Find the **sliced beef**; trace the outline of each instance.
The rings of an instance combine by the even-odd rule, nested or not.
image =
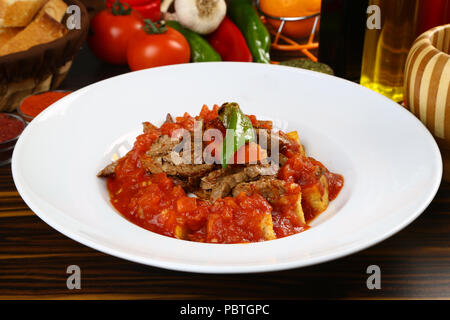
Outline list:
[[[229,166],[225,169],[221,168],[213,171],[206,176],[201,179],[201,187],[204,189],[211,189],[225,176],[235,174],[244,171],[245,175],[252,179],[262,175],[275,175],[278,170],[278,166],[272,167],[267,164],[265,165],[259,164],[261,165],[250,165],[246,166],[238,165],[233,165]]]
[[[259,144],[266,147],[269,155],[271,155],[272,145],[278,144],[280,152],[287,147],[299,147],[298,143],[292,140],[282,132],[276,134],[270,130],[258,128],[259,129],[255,129],[255,133]]]
[[[114,175],[114,171],[117,165],[117,161],[114,161],[108,165],[102,170],[99,173],[98,171],[97,177],[109,177]],[[144,122],[143,125],[143,129],[144,133],[150,131],[148,130],[153,130],[158,128],[151,123],[149,122]]]
[[[175,176],[188,178],[189,177],[197,177],[202,176],[210,172],[215,168],[215,164],[179,164],[177,165],[171,162],[165,160],[165,157],[158,156],[156,157],[147,157],[141,161],[144,169],[153,174],[163,173],[163,172],[170,176]]]
[[[231,174],[232,172],[232,167],[228,167],[227,169],[223,169],[223,168],[215,170],[211,172],[206,176],[201,178],[200,187],[205,190],[211,189],[217,184],[219,179],[226,174]]]
[[[297,225],[300,226],[305,224],[305,215],[302,206],[302,192],[293,193],[291,188],[295,188],[296,184],[291,183],[271,177],[264,177],[260,179],[252,182],[238,184],[234,189],[232,193],[235,198],[237,196],[244,191],[248,196],[256,192],[262,196],[273,206],[274,210],[290,218],[289,219]],[[291,202],[294,198],[295,202]]]
[[[199,190],[200,181],[200,177],[185,177],[171,176],[171,178],[175,185],[180,186],[187,192],[195,193],[195,192]]]
[[[171,139],[169,136],[165,135],[158,138],[158,140],[154,142],[147,153],[145,158],[141,162],[144,168],[149,172],[153,174],[157,174],[163,172],[170,176],[176,176],[180,178],[190,179],[192,180],[187,182],[187,185],[193,187],[199,185],[199,179],[195,180],[193,179],[207,174],[215,168],[215,164],[201,164],[185,163],[183,160],[183,153],[174,152],[176,146],[180,143],[181,139]],[[192,159],[192,155],[188,155]]]
[[[243,182],[253,181],[262,175],[270,173],[273,176],[278,170],[271,170],[271,168],[265,165],[235,166],[230,166],[226,169],[219,169],[211,172],[206,176],[201,179],[200,187],[205,190],[211,190],[210,199],[213,202],[219,198],[222,198],[230,194],[233,188]]]
[[[206,174],[214,169],[214,164],[197,164],[199,165],[192,164],[188,164],[174,165],[170,163],[166,162],[162,165],[164,172],[169,175],[173,175],[185,177],[197,177],[202,176]]]
[[[206,200],[209,200],[211,195],[211,191],[210,190],[206,190],[200,188],[191,192],[196,195],[198,198]]]
[[[165,155],[174,150],[176,146],[180,143],[180,139],[174,139],[168,136],[168,135],[165,135],[161,136],[152,144],[150,148],[146,153],[147,156],[154,157],[161,156]]]
[[[271,163],[265,163],[267,164],[247,165],[245,168],[246,172],[251,178],[255,178],[259,176],[271,176],[276,175],[279,169],[279,168],[278,164],[274,163],[270,164]]]
[[[173,118],[169,112],[166,117],[166,119],[165,123],[173,123],[175,122]]]
[[[282,180],[277,179],[272,176],[268,177],[263,177],[256,181],[250,182],[241,183],[234,188],[232,193],[235,198],[238,195],[242,192],[244,192],[249,195],[255,192],[259,193],[261,195],[269,201],[269,203],[274,201],[286,193],[286,182]]]
[[[217,184],[212,188],[210,198],[213,202],[219,198],[222,198],[228,195],[231,191],[233,187],[242,182],[247,181],[251,178],[246,174],[245,169],[241,171],[233,174],[226,175],[220,178]]]
[[[114,172],[116,165],[117,167],[117,161],[115,161],[108,165],[102,170],[97,174],[97,177],[109,177],[113,175],[114,175],[115,171]]]

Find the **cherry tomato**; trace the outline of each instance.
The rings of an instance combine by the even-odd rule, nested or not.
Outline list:
[[[148,28],[145,28],[133,35],[128,44],[127,53],[128,63],[131,70],[137,70],[160,66],[173,64],[186,63],[190,61],[190,47],[187,41],[181,33],[169,27],[164,27],[165,31],[160,31],[160,33],[151,33]]]
[[[107,9],[98,13],[91,22],[91,28],[88,40],[89,47],[98,58],[106,62],[113,64],[127,64],[127,56],[126,49],[131,36],[142,28],[144,24],[139,15],[133,11],[131,11],[122,15],[112,13],[111,9]]]

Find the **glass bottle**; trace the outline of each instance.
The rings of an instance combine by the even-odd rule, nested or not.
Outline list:
[[[359,82],[360,78],[362,54],[366,21],[366,13],[368,4],[368,0],[322,0],[321,5],[321,20],[319,48],[319,61],[328,64],[334,71],[335,75],[349,80]]]
[[[380,28],[366,29],[364,44],[363,57],[360,84],[388,97],[397,102],[403,101],[403,75],[406,59],[410,48],[417,35],[417,27],[419,0],[370,0],[368,5],[374,5],[378,6],[380,15]]]

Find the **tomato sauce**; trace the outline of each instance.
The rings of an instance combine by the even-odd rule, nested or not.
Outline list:
[[[342,188],[344,183],[344,179],[342,175],[329,172],[323,164],[311,157],[306,157],[299,153],[293,153],[288,159],[284,166],[280,170],[278,174],[280,179],[293,182],[299,184],[304,192],[315,188],[323,197],[325,189],[321,180],[322,176],[326,177],[328,188],[328,197],[329,201],[334,200],[337,196]],[[306,221],[309,222],[322,212],[310,206],[303,197],[302,205]]]
[[[71,92],[50,91],[48,92],[42,93],[29,96],[23,100],[19,108],[22,113],[32,118],[36,117],[39,114],[48,107],[57,101],[70,93]]]
[[[275,213],[272,216],[273,224],[273,228],[277,238],[279,238],[299,233],[307,229],[309,227],[301,221],[300,221],[296,213],[297,202],[299,193],[301,193],[301,187],[297,184],[289,184],[287,190],[288,190],[287,194],[283,195],[277,203],[272,203],[273,208]]]
[[[319,182],[321,175],[326,175],[328,182],[329,200],[333,200],[336,198],[343,186],[344,180],[342,175],[329,172],[323,164],[313,158],[304,156],[297,154],[288,159],[287,163],[281,168],[280,173],[281,178],[288,181],[294,181],[304,188],[320,183]]]
[[[12,139],[17,137],[23,131],[25,126],[23,121],[21,121],[18,119],[14,117],[7,114],[0,114],[0,143],[5,142]]]
[[[136,168],[135,172],[127,172],[132,174],[132,178],[124,179],[118,178],[123,167],[117,167],[116,171],[117,177],[108,179],[107,186],[110,193],[112,203],[116,209],[132,222],[151,231],[168,236],[202,242],[234,243],[264,241],[264,235],[260,225],[261,218],[265,215],[270,214],[272,209],[265,199],[258,194],[250,196],[242,194],[235,198],[228,197],[223,199],[219,199],[213,204],[197,198],[188,197],[182,188],[174,185],[172,180],[165,174],[148,175],[141,169]]]
[[[125,217],[130,221],[148,230],[164,235],[192,241],[214,243],[243,243],[263,241],[268,238],[264,226],[270,220],[277,239],[304,231],[309,227],[299,220],[296,209],[299,194],[305,188],[319,184],[319,174],[325,175],[328,179],[330,199],[334,199],[342,188],[343,182],[342,176],[331,173],[319,162],[311,158],[303,157],[297,150],[285,150],[289,155],[288,160],[279,172],[279,178],[284,180],[289,184],[288,192],[271,204],[257,192],[251,195],[242,193],[235,197],[227,197],[217,200],[212,204],[206,200],[190,197],[164,173],[149,175],[141,166],[141,160],[154,141],[161,135],[170,135],[174,130],[182,128],[192,131],[194,121],[200,117],[207,123],[213,123],[217,118],[217,105],[211,110],[204,106],[199,117],[193,117],[186,113],[183,117],[176,118],[176,123],[165,123],[158,129],[150,129],[136,139],[133,149],[124,157],[119,160],[115,168],[115,175],[108,178],[107,185],[112,205]],[[319,213],[304,208],[305,213],[309,212],[307,219],[311,219]],[[272,219],[267,219],[270,214]]]

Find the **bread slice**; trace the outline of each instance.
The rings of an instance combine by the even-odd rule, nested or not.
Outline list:
[[[67,30],[63,25],[44,12],[44,13],[38,15],[38,17],[29,24],[24,30],[19,33],[0,48],[0,56],[14,53],[27,50],[32,47],[41,44],[50,42],[63,36]]]
[[[0,28],[0,48],[8,41],[14,37],[21,31],[24,29],[22,28]]]
[[[42,8],[38,14],[39,15],[46,13],[54,19],[59,22],[61,22],[66,12],[68,6],[67,5],[64,1],[60,0],[49,0]]]
[[[44,5],[48,0],[0,0],[0,22],[2,27],[24,27],[28,25],[32,20],[36,14]]]

